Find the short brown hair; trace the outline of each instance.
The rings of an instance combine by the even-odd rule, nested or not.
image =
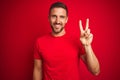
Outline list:
[[[52,4],[49,10],[49,16],[51,11],[53,8],[62,8],[66,10],[67,17],[68,15],[68,11],[67,7],[64,3],[60,2],[56,2]]]

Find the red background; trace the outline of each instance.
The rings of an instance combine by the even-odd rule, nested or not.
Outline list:
[[[0,1],[0,80],[32,80],[33,60],[33,46],[35,41],[37,37],[42,36],[42,35],[47,33],[51,30],[49,25],[48,18],[48,13],[49,7],[52,3],[56,1],[57,0],[42,0],[44,1],[36,0],[2,0],[4,1]],[[68,33],[74,36],[79,36],[79,28],[78,23],[79,19],[83,19],[83,25],[85,24],[85,20],[86,18],[90,18],[90,27],[91,31],[94,35],[94,39],[92,45],[95,53],[99,60],[101,67],[101,71],[100,75],[96,77],[90,74],[87,70],[84,64],[81,61],[81,68],[80,66],[81,72],[81,80],[120,80],[119,74],[120,70],[119,58],[120,54],[119,47],[119,36],[120,12],[120,7],[119,0],[98,0],[100,1],[94,0],[60,0],[63,2],[68,6],[69,12],[69,20],[66,26],[66,29]]]

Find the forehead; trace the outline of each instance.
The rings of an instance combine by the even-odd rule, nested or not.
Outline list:
[[[66,15],[67,13],[65,9],[63,8],[55,8],[51,9],[50,15],[51,14],[52,15]]]

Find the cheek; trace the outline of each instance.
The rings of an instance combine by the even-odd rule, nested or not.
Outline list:
[[[62,21],[63,24],[65,25],[67,22],[67,20]]]
[[[52,24],[56,22],[55,21],[54,19],[50,19],[50,23]]]
[[[53,25],[54,21],[50,19],[49,21],[51,25],[52,23]]]
[[[67,19],[65,19],[63,21],[65,25],[67,23]]]

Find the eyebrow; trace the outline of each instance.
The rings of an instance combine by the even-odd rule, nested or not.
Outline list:
[[[60,17],[66,17],[64,15],[60,15]],[[52,14],[54,15],[50,15],[53,16],[58,16],[56,15]]]

